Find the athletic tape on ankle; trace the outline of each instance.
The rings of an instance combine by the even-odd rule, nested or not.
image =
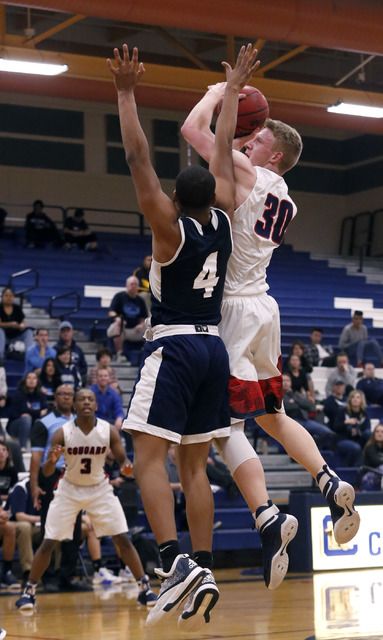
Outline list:
[[[273,504],[269,507],[265,509],[264,510],[256,519],[255,521],[255,525],[258,530],[260,530],[267,521],[275,515],[279,513],[279,510],[277,506]]]

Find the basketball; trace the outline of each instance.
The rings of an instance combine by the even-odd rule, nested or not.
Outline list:
[[[257,89],[251,86],[246,85],[240,92],[247,95],[244,98],[240,99],[238,105],[237,126],[235,132],[235,138],[246,136],[253,132],[257,127],[262,127],[266,119],[269,115],[269,108],[268,103],[264,95]],[[217,113],[219,113],[222,105],[222,100],[217,107]]]

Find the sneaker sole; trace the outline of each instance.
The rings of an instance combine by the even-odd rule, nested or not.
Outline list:
[[[199,567],[195,567],[181,584],[168,590],[159,598],[150,612],[146,621],[146,626],[149,627],[156,624],[167,614],[174,615],[177,611],[178,606],[189,594],[193,589],[205,576],[206,572]],[[178,595],[176,589],[182,587],[184,588],[182,590]]]
[[[334,538],[339,545],[348,543],[356,534],[358,532],[360,524],[360,516],[354,509],[353,505],[355,498],[355,493],[353,487],[349,484],[341,480],[337,489],[334,494],[334,500],[337,506],[343,508],[344,514],[337,521],[334,526]]]
[[[193,602],[193,609],[182,613],[178,620],[178,628],[183,632],[193,632],[201,630],[205,624],[210,622],[210,612],[216,604],[219,598],[219,591],[217,587],[208,584],[205,589],[202,585],[199,590],[198,590]]]
[[[289,557],[287,551],[287,546],[294,538],[298,529],[298,521],[294,516],[288,515],[287,516],[281,527],[281,544],[277,552],[275,553],[271,562],[270,577],[270,581],[267,587],[270,590],[276,590],[282,582],[287,572],[289,564]]]

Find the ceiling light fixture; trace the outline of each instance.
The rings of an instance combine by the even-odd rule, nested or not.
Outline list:
[[[65,64],[57,64],[37,62],[30,62],[0,58],[0,71],[19,73],[40,75],[53,76],[58,75],[68,70],[68,66]]]
[[[383,108],[379,107],[373,107],[353,104],[340,102],[336,104],[326,108],[328,112],[348,115],[357,116],[377,118],[383,118]]]

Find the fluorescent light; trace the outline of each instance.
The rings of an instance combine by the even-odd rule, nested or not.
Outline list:
[[[12,72],[30,74],[52,76],[60,74],[68,70],[68,66],[64,64],[63,65],[47,63],[20,61],[0,58],[0,71]]]
[[[348,115],[368,117],[377,118],[383,118],[383,108],[377,107],[373,107],[339,102],[338,104],[327,107],[327,112],[338,113]]]

